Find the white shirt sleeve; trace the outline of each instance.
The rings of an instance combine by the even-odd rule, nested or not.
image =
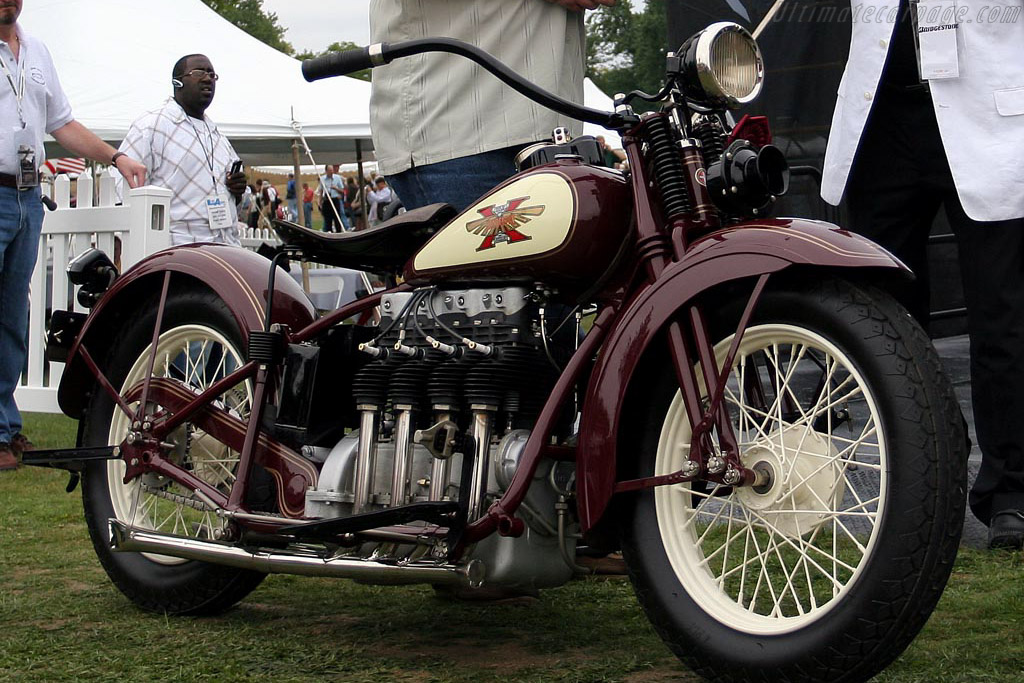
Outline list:
[[[40,42],[34,41],[33,47],[37,45],[46,51],[46,57],[49,62],[51,73],[46,88],[46,119],[45,132],[50,133],[61,128],[74,120],[70,103],[64,92],[55,69],[48,49]]]

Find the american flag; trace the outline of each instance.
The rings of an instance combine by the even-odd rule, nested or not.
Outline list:
[[[45,167],[54,175],[64,173],[74,177],[84,172],[87,165],[85,158],[74,158],[68,157],[64,158],[48,159],[45,163]]]

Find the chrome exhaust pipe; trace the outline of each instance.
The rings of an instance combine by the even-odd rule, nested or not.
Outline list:
[[[354,485],[354,513],[358,514],[367,511],[373,492],[373,478],[376,465],[377,445],[377,431],[379,415],[376,405],[360,405],[360,426]]]
[[[395,405],[397,415],[394,436],[395,449],[390,498],[390,507],[405,506],[408,502],[410,487],[410,475],[413,465],[413,416],[412,405]]]
[[[250,550],[218,542],[162,534],[132,527],[117,519],[109,519],[111,549],[117,552],[145,552],[207,562],[267,573],[343,578],[374,584],[405,584],[418,583],[478,587],[483,583],[485,571],[483,563],[474,559],[465,566],[415,563],[386,563],[354,557],[319,554],[311,550]]]
[[[472,405],[472,432],[475,448],[470,485],[468,520],[472,521],[481,517],[485,512],[490,456],[490,443],[492,431],[492,414],[496,411],[496,407],[483,405]],[[461,482],[459,486],[466,486],[467,482]]]

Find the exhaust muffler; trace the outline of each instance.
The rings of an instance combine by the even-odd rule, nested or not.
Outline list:
[[[219,542],[167,535],[133,527],[117,519],[109,519],[111,548],[118,552],[145,552],[213,563],[267,573],[343,578],[374,584],[401,584],[424,583],[443,585],[478,587],[483,583],[485,571],[483,563],[474,559],[465,566],[398,561],[391,563],[348,556],[321,554],[311,549],[295,550],[251,550]]]

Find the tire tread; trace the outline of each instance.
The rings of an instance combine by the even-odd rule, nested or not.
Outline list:
[[[851,334],[876,339],[877,365],[893,368],[886,384],[896,387],[891,401],[905,437],[916,448],[890,446],[894,457],[916,456],[907,465],[915,474],[900,490],[901,502],[916,512],[914,520],[903,520],[901,537],[889,540],[889,545],[900,549],[885,559],[900,569],[887,585],[872,592],[870,605],[861,605],[853,626],[814,653],[792,652],[786,664],[770,666],[722,655],[721,649],[738,646],[702,643],[681,629],[679,615],[673,613],[672,603],[654,583],[643,558],[646,553],[636,539],[636,517],[626,515],[623,548],[633,586],[656,631],[678,658],[703,677],[715,681],[865,681],[883,669],[905,649],[921,629],[940,598],[953,566],[962,528],[966,497],[966,459],[963,421],[953,389],[942,370],[941,362],[925,333],[893,299],[881,291],[832,278],[790,287],[846,322]],[[660,410],[649,410],[645,428],[660,431]],[[634,496],[634,507],[639,507],[644,497],[650,493]],[[876,553],[868,562],[881,562]]]

